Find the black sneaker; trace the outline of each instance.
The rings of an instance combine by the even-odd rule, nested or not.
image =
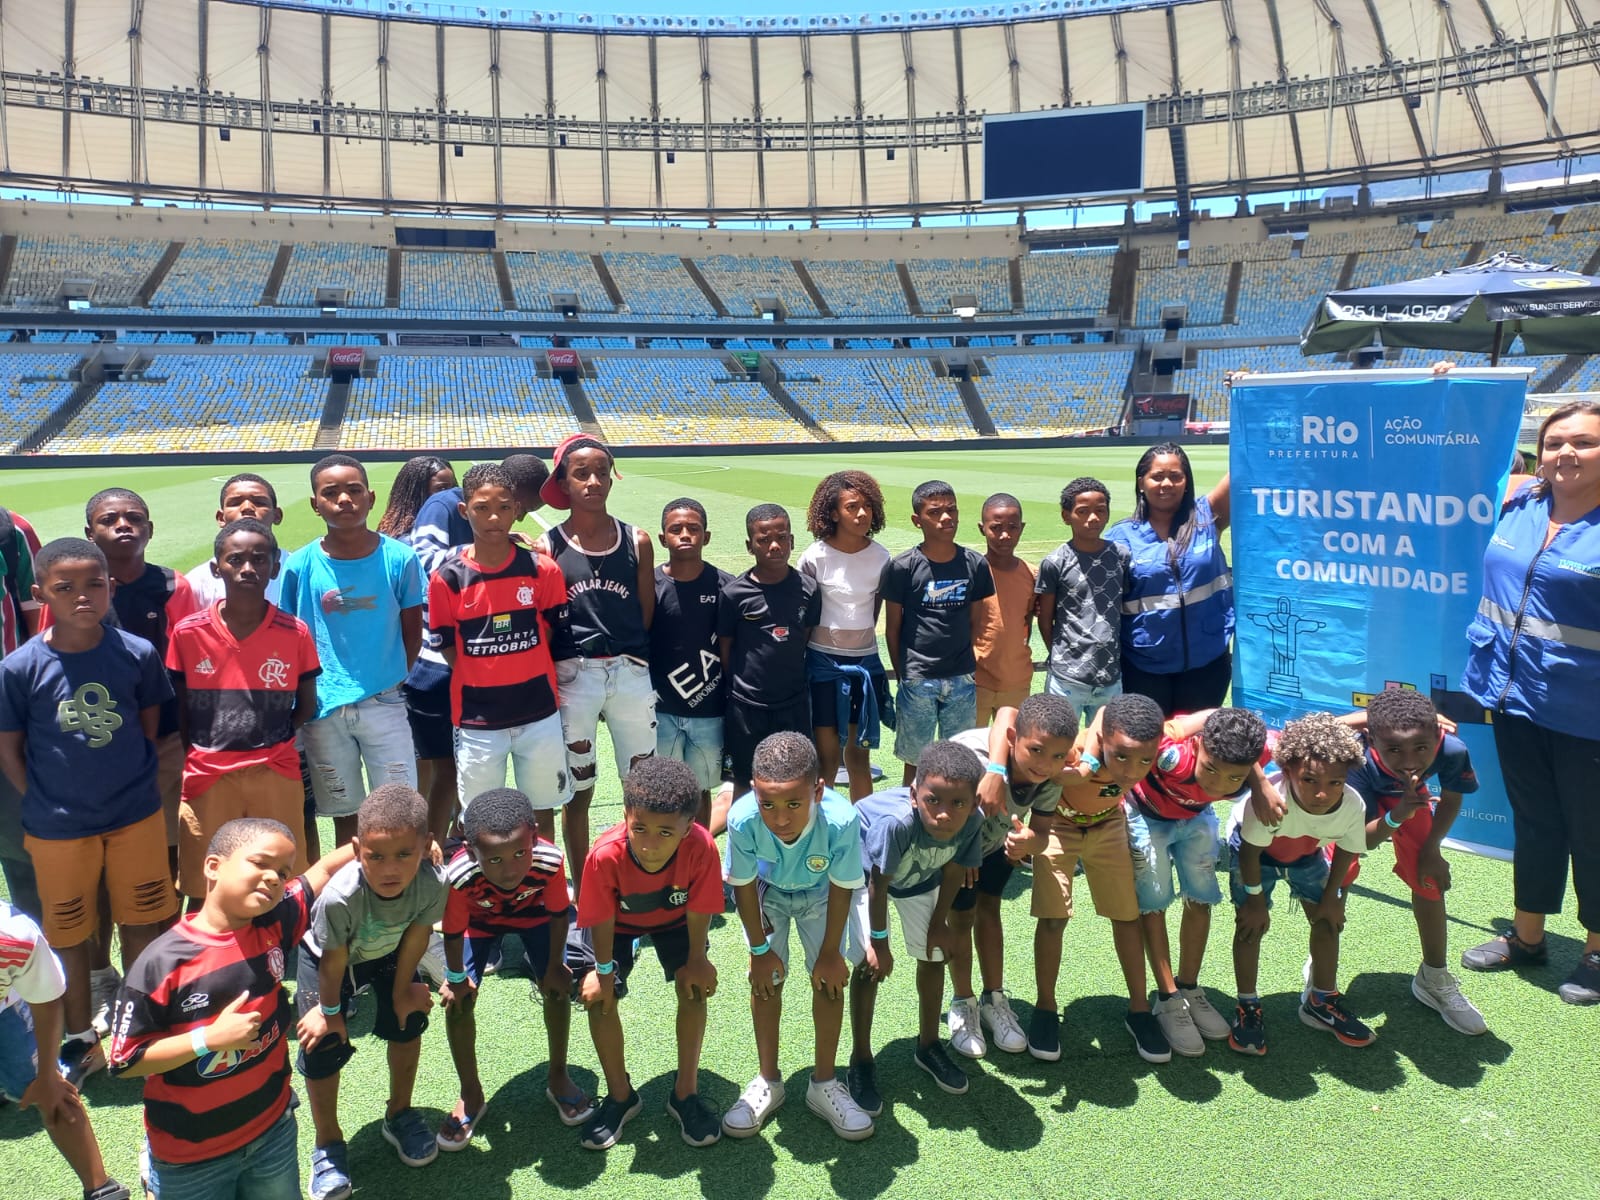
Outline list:
[[[1264,1018],[1259,1002],[1238,1004],[1235,1017],[1231,1025],[1228,1041],[1230,1048],[1241,1053],[1258,1056],[1267,1054],[1264,1030]]]
[[[1301,1005],[1299,1011],[1302,1022],[1312,1028],[1331,1032],[1344,1046],[1363,1047],[1371,1044],[1376,1038],[1376,1034],[1343,1007],[1341,994],[1330,991],[1320,1003],[1313,992]]]
[[[871,1060],[852,1062],[847,1069],[846,1082],[852,1098],[858,1106],[869,1116],[875,1118],[882,1114],[883,1101],[876,1084],[875,1062]]]
[[[673,1116],[679,1125],[683,1140],[689,1145],[695,1147],[709,1146],[720,1140],[722,1133],[721,1115],[696,1093],[680,1099],[674,1092],[669,1094],[666,1106],[668,1113]]]
[[[94,1189],[84,1191],[84,1200],[130,1200],[130,1191],[128,1187],[121,1184],[113,1178],[108,1177],[107,1182]]]
[[[1461,964],[1466,969],[1488,972],[1517,968],[1545,966],[1548,960],[1548,948],[1544,939],[1531,946],[1524,943],[1511,932],[1464,951],[1461,956]]]
[[[107,1064],[106,1054],[100,1039],[97,1035],[91,1040],[73,1038],[63,1043],[60,1050],[59,1060],[63,1075],[74,1088],[81,1090],[85,1079],[91,1075],[106,1068]]]
[[[1588,952],[1581,957],[1577,966],[1557,990],[1560,998],[1567,1003],[1577,1005],[1592,1005],[1600,1002],[1600,952]]]
[[[606,1150],[616,1144],[626,1123],[640,1112],[642,1107],[642,1097],[633,1089],[628,1097],[620,1101],[607,1096],[598,1107],[594,1115],[584,1126],[579,1141],[584,1148],[594,1150]]]
[[[948,1093],[958,1095],[965,1094],[970,1086],[967,1076],[950,1061],[942,1043],[936,1041],[927,1045],[919,1045],[914,1054],[915,1063],[931,1076],[939,1088]]]
[[[1035,1007],[1030,1019],[1027,1037],[1029,1054],[1036,1059],[1049,1062],[1059,1061],[1061,1055],[1060,1032],[1061,1018],[1059,1012],[1053,1009],[1048,1010]]]
[[[1125,1026],[1134,1039],[1139,1056],[1149,1063],[1168,1063],[1172,1056],[1171,1046],[1161,1029],[1159,1022],[1154,1013],[1130,1011],[1126,1014]]]

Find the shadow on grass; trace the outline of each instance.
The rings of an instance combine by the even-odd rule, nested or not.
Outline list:
[[[1470,1088],[1482,1083],[1487,1067],[1504,1063],[1512,1053],[1512,1046],[1491,1032],[1477,1036],[1463,1035],[1447,1027],[1438,1014],[1415,999],[1410,990],[1413,975],[1399,972],[1365,972],[1355,977],[1349,986],[1353,1004],[1359,1003],[1362,1013],[1384,1013],[1383,1020],[1369,1020],[1380,1037],[1433,1082],[1452,1088]]]
[[[1410,911],[1412,907],[1409,896],[1396,896],[1372,889],[1357,882],[1348,889],[1350,897],[1381,904]],[[1500,921],[1488,926],[1465,919],[1453,913],[1447,913],[1447,923],[1489,938],[1502,931]],[[1509,922],[1504,922],[1504,927],[1509,928]]]
[[[1346,1047],[1325,1029],[1308,1027],[1299,1017],[1299,992],[1262,995],[1268,1054],[1256,1057],[1229,1051],[1226,1043],[1217,1043],[1217,1052],[1207,1055],[1216,1070],[1239,1076],[1261,1094],[1280,1100],[1306,1099],[1318,1092],[1323,1076],[1355,1090],[1378,1094],[1402,1087],[1406,1080],[1395,1039],[1384,1036],[1382,1024],[1373,1017],[1377,1000],[1364,985],[1345,994],[1352,1014],[1372,1025],[1380,1036],[1366,1047]]]
[[[910,1104],[904,1067],[923,1074],[910,1064],[908,1042],[878,1055],[878,1083],[885,1100],[884,1112],[875,1120],[875,1133],[860,1143],[849,1143],[835,1135],[828,1124],[805,1108],[805,1091],[810,1079],[809,1071],[797,1072],[786,1081],[788,1098],[784,1108],[769,1122],[760,1138],[767,1138],[797,1163],[826,1168],[831,1192],[844,1200],[872,1200],[890,1190],[899,1170],[919,1159],[918,1139],[895,1119],[895,1104]],[[773,1149],[764,1149],[770,1178]],[[953,1102],[971,1098],[947,1096],[940,1092],[942,1099]]]
[[[1577,966],[1583,953],[1585,942],[1550,930],[1547,926],[1545,938],[1549,953],[1547,965],[1540,967],[1514,969],[1510,972],[1530,984],[1554,995],[1561,984]],[[1514,926],[1509,918],[1496,918],[1489,932],[1491,936],[1509,934]],[[1474,973],[1464,972],[1469,980]]]
[[[708,1147],[692,1147],[683,1141],[679,1127],[665,1107],[673,1086],[674,1075],[667,1073],[639,1087],[645,1107],[624,1132],[622,1141],[635,1143],[630,1173],[670,1180],[696,1175],[702,1195],[723,1200],[731,1196],[764,1196],[775,1183],[775,1154],[764,1138],[732,1139],[725,1137]],[[742,1085],[702,1068],[699,1074],[700,1093],[720,1115],[738,1098]],[[563,1182],[552,1173],[551,1182]]]

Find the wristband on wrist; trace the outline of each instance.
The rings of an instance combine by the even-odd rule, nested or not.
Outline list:
[[[1392,810],[1384,815],[1384,823],[1392,829],[1400,829],[1402,822],[1395,820],[1395,815]]]
[[[875,941],[887,941],[890,935],[888,929],[874,929],[870,931],[870,938]]]
[[[1248,884],[1241,884],[1243,891],[1248,895],[1254,896],[1263,894],[1263,884],[1258,883],[1254,885]]]
[[[470,975],[465,971],[456,971],[447,969],[445,973],[447,982],[451,984],[456,985],[468,982]]]
[[[1098,773],[1102,768],[1103,764],[1101,760],[1093,754],[1086,751],[1082,751],[1079,756],[1080,762],[1088,767],[1091,773]]]
[[[342,1004],[329,1005],[324,1002],[319,1005],[323,1015],[330,1017],[342,1015]]]
[[[995,774],[1008,781],[1009,777],[1008,769],[1003,765],[993,761],[990,761],[985,764],[986,773]]]
[[[210,1053],[210,1049],[205,1040],[206,1026],[197,1026],[189,1031],[190,1043],[193,1052],[198,1059]]]
[[[759,956],[767,954],[771,949],[770,940],[763,940],[761,943],[750,945],[749,950],[751,956]]]
[[[597,962],[594,968],[597,975],[606,976],[612,975],[615,970],[616,964],[614,960],[609,960],[603,963]]]

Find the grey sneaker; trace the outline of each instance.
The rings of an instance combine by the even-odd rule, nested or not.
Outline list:
[[[1230,1035],[1230,1023],[1210,1002],[1203,987],[1197,986],[1193,988],[1180,988],[1179,993],[1183,998],[1195,1027],[1206,1040],[1226,1040]]]
[[[1431,981],[1426,970],[1420,966],[1411,983],[1412,994],[1420,1002],[1439,1013],[1447,1025],[1459,1032],[1471,1036],[1487,1033],[1487,1025],[1481,1013],[1462,993],[1458,978],[1447,970],[1440,970]]]
[[[952,1000],[947,1016],[951,1048],[965,1057],[976,1059],[984,1057],[987,1048],[983,1035],[978,1003],[975,997],[969,996]]]
[[[1189,1057],[1203,1056],[1205,1044],[1189,1012],[1184,998],[1181,993],[1174,993],[1171,997],[1163,999],[1158,996],[1153,1003],[1153,1010],[1161,1031],[1173,1052]]]

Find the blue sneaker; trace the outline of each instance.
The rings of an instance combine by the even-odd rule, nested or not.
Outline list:
[[[348,1167],[348,1150],[345,1142],[339,1141],[314,1149],[310,1158],[311,1176],[309,1191],[310,1200],[345,1200],[352,1195],[353,1190]]]
[[[432,1162],[439,1152],[437,1140],[419,1111],[414,1108],[408,1107],[385,1119],[381,1130],[383,1138],[394,1146],[401,1161],[407,1166],[422,1167]]]

